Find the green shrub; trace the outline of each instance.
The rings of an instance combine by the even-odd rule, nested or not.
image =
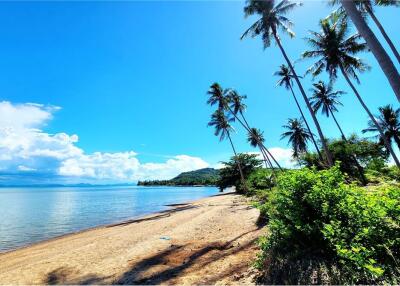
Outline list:
[[[399,274],[400,240],[400,188],[387,187],[374,191],[368,191],[364,188],[345,184],[344,176],[337,165],[329,170],[318,171],[307,168],[285,172],[277,179],[277,186],[270,195],[265,207],[269,218],[268,228],[269,232],[268,236],[260,240],[262,252],[256,265],[266,267],[265,283],[288,283],[292,284],[327,283],[380,283],[384,281],[388,283],[398,283]],[[303,273],[312,273],[304,277]],[[313,281],[315,275],[318,281]]]
[[[345,141],[341,139],[328,140],[327,142],[329,150],[334,160],[340,162],[339,166],[341,171],[346,174],[348,179],[358,181],[363,184],[367,183],[364,175],[363,168],[371,167],[376,171],[380,171],[385,165],[388,155],[384,148],[379,144],[363,138],[359,138],[355,135],[352,135]],[[321,164],[319,157],[316,153],[308,153],[303,155],[300,159],[301,164],[308,167],[315,167],[319,169],[326,169],[325,165]]]
[[[269,169],[262,168],[258,168],[250,174],[247,180],[248,183],[251,188],[255,190],[270,190],[274,185],[274,177],[272,171]]]
[[[223,162],[224,168],[220,169],[219,172],[220,177],[217,182],[217,186],[221,189],[226,189],[224,188],[235,186],[238,193],[246,193],[249,189],[248,182],[244,185],[242,184],[238,164],[239,161],[240,163],[244,177],[247,178],[256,170],[261,166],[262,162],[256,154],[250,154],[240,153],[236,156],[231,157],[229,161]]]

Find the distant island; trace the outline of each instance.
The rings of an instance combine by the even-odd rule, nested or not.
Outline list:
[[[138,186],[215,186],[219,178],[219,170],[211,168],[204,168],[197,170],[188,172],[184,172],[180,174],[174,178],[169,180],[152,180],[138,181]]]

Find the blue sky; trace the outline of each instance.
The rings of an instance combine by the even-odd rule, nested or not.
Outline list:
[[[38,122],[25,125],[50,137],[61,133],[67,135],[69,144],[88,156],[95,154],[131,154],[137,164],[148,164],[142,176],[126,177],[122,180],[171,176],[182,170],[209,165],[213,166],[232,155],[227,142],[219,143],[212,130],[206,127],[212,109],[205,105],[206,92],[210,84],[217,81],[224,87],[231,87],[248,96],[248,118],[251,123],[264,131],[270,147],[288,149],[286,142],[280,140],[281,128],[287,118],[299,115],[292,99],[284,89],[276,88],[276,79],[272,75],[283,61],[276,45],[264,51],[260,39],[239,40],[241,35],[254,19],[243,19],[243,1],[222,1],[134,2],[104,2],[0,2],[0,86],[1,90],[0,101],[8,102],[7,108],[14,108],[13,115],[0,114],[5,122],[15,121],[12,116],[20,117],[27,103],[35,103],[36,109],[45,113]],[[327,15],[332,8],[319,1],[305,1],[304,5],[291,13],[290,18],[295,22],[296,39],[283,38],[285,48],[293,61],[307,48],[303,39],[309,30],[318,30],[318,20]],[[398,105],[394,95],[372,55],[363,53],[363,58],[372,66],[372,70],[360,76],[361,82],[359,90],[372,110],[384,104]],[[344,105],[337,116],[346,133],[358,132],[366,126],[367,116],[350,92],[341,98]],[[60,162],[56,160],[55,167],[41,154],[39,165],[31,166],[33,159],[9,157],[15,164],[0,162],[3,171],[15,174],[59,174]],[[376,13],[396,46],[400,47],[396,21],[399,10],[395,8],[377,9]],[[234,139],[239,151],[251,151],[245,141],[244,131],[238,127]],[[180,166],[177,154],[196,159],[194,163],[189,159],[180,167],[174,167],[164,174],[161,170],[170,159]],[[338,137],[338,132],[330,119],[321,119],[322,128],[328,137]],[[302,74],[312,61],[296,63],[297,71]],[[350,91],[340,77],[335,88]],[[312,78],[304,78],[305,89],[310,88]],[[91,175],[75,176],[74,182]],[[86,163],[92,165],[90,157]],[[128,172],[139,172],[134,168]]]

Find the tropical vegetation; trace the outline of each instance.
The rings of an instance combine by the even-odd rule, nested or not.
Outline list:
[[[215,186],[220,178],[219,170],[212,168],[205,168],[193,171],[184,172],[173,178],[168,180],[149,180],[139,181],[138,184],[140,186]]]
[[[356,86],[360,83],[359,75],[371,69],[361,57],[362,53],[371,50],[400,102],[400,76],[390,57],[369,26],[368,17],[372,19],[398,62],[400,58],[398,51],[374,12],[374,6],[399,6],[397,0],[334,0],[326,1],[338,8],[319,22],[320,31],[310,31],[306,41],[306,50],[300,56],[300,61],[313,60],[312,65],[305,71],[298,71],[286,51],[283,34],[294,37],[293,24],[287,15],[300,4],[286,0],[247,0],[244,9],[245,16],[256,20],[243,34],[241,38],[261,36],[264,48],[270,48],[272,41],[276,44],[285,61],[274,74],[278,79],[277,86],[285,88],[292,98],[287,104],[295,104],[297,112],[282,125],[281,140],[285,140],[291,147],[295,169],[285,169],[268,146],[267,130],[261,130],[250,124],[246,116],[246,96],[231,88],[223,89],[219,83],[213,83],[208,92],[208,104],[217,107],[212,115],[209,125],[215,128],[215,135],[221,139],[228,138],[234,154],[219,172],[220,176],[216,185],[222,189],[234,186],[239,193],[252,197],[253,203],[260,211],[260,221],[268,230],[266,235],[259,239],[260,253],[255,264],[260,271],[259,283],[268,284],[398,284],[400,280],[399,258],[400,254],[400,162],[395,151],[400,151],[400,109],[387,104],[384,97],[378,98],[381,103],[375,116]],[[371,135],[367,137],[346,133],[337,117],[342,105],[341,96],[353,96],[364,110],[369,119],[361,133]],[[235,124],[244,129],[248,143],[259,152],[239,152],[232,139],[236,135]],[[338,138],[326,138],[320,123],[321,115],[332,119],[331,123],[338,132]],[[339,90],[334,87],[340,76],[347,83],[349,91]],[[311,88],[308,95],[302,85],[306,80],[310,81]],[[350,33],[350,25],[355,27],[357,33]],[[302,100],[297,99],[296,86]],[[329,81],[320,79],[324,74]]]

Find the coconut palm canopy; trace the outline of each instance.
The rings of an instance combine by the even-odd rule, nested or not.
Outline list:
[[[278,77],[279,77],[279,79],[277,83],[277,85],[282,87],[282,86],[288,89],[292,86],[293,82],[293,75],[290,70],[290,69],[287,65],[283,64],[278,68],[280,69],[273,74]]]
[[[343,91],[334,91],[333,88],[332,83],[326,84],[322,81],[313,84],[312,92],[312,96],[310,98],[311,103],[315,112],[320,111],[329,118],[330,112],[337,112],[337,106],[343,104],[339,100],[340,96],[346,93]]]
[[[247,140],[250,144],[253,147],[257,147],[259,143],[259,142],[263,142],[265,141],[263,133],[260,129],[254,128],[249,129],[251,130],[248,134]]]
[[[255,22],[243,33],[242,38],[248,36],[255,37],[261,35],[265,48],[270,46],[272,33],[275,31],[280,30],[285,33],[292,37],[296,34],[290,29],[293,24],[285,15],[298,5],[300,5],[296,2],[291,2],[287,0],[280,1],[275,5],[276,1],[270,1],[266,0],[262,1],[258,0],[248,0],[244,9],[245,17],[255,15],[260,16],[260,18]]]
[[[302,119],[298,119],[292,118],[293,119],[288,119],[287,124],[283,125],[283,128],[288,130],[281,135],[281,139],[288,139],[288,143],[292,145],[293,153],[293,157],[299,157],[299,155],[307,151],[307,144],[311,139],[311,135],[308,131],[303,125]]]
[[[366,50],[367,47],[359,34],[355,34],[349,35],[348,22],[338,19],[326,19],[320,21],[320,26],[321,30],[319,32],[309,31],[310,36],[306,38],[307,43],[313,49],[303,52],[302,57],[305,58],[315,58],[318,60],[306,71],[314,76],[320,75],[323,71],[327,72],[332,80],[336,79],[341,65],[348,75],[353,78],[359,83],[359,79],[357,73],[366,71],[370,67],[355,55]]]
[[[246,106],[244,102],[244,100],[248,97],[245,95],[241,95],[235,90],[231,89],[230,91],[229,89],[227,96],[227,100],[230,104],[230,107],[233,113],[235,114],[242,113],[246,110]]]
[[[211,115],[211,119],[207,126],[214,127],[215,129],[214,135],[219,137],[220,141],[223,141],[228,135],[229,137],[229,132],[233,132],[234,130],[230,123],[234,121],[235,120],[231,117],[227,117],[227,116],[223,110],[219,109],[218,109]]]
[[[394,109],[391,105],[387,105],[379,108],[379,113],[376,117],[379,123],[380,123],[384,130],[385,135],[391,142],[394,141],[400,150],[400,108]],[[377,129],[372,121],[368,121],[368,128],[362,130],[363,133],[378,133]],[[378,138],[380,143],[383,144],[383,139],[379,134],[374,137]]]

